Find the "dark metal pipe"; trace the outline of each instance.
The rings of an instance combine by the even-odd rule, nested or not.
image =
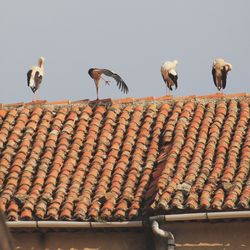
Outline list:
[[[152,220],[151,223],[151,227],[153,232],[155,236],[154,238],[155,246],[156,250],[174,250],[175,248],[175,239],[172,233],[164,230],[159,227],[159,222],[156,220]],[[158,216],[158,220],[160,221],[164,221],[164,217],[162,216]]]

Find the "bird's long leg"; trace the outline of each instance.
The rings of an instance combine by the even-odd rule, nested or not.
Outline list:
[[[36,92],[35,91],[36,95],[36,102],[39,98],[39,94],[38,90],[39,92],[38,88]]]
[[[221,93],[224,94],[223,84],[221,82]]]
[[[220,82],[220,83],[219,87],[220,85],[219,93],[222,93],[223,95],[223,89],[222,82]]]
[[[97,87],[99,87],[97,83],[95,84],[96,86],[97,99],[95,100],[99,100],[98,91],[99,88]]]
[[[33,95],[33,100],[31,101],[35,102],[36,100],[36,92],[34,92]]]

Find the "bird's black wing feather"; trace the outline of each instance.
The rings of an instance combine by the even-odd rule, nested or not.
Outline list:
[[[227,76],[227,72],[225,67],[223,67],[222,72],[222,86],[224,90],[226,86]]]
[[[35,88],[32,89],[33,92],[35,92],[39,87],[42,81],[43,76],[41,75],[40,75],[39,71],[36,71],[35,76]]]
[[[32,70],[29,70],[27,73],[27,83],[29,87],[30,77],[31,79]]]
[[[214,84],[216,87],[217,89],[218,87],[216,81],[216,72],[213,66],[212,71],[212,72]]]
[[[169,73],[170,74],[168,74],[170,79],[172,80],[174,84],[176,89],[177,89],[178,84],[177,86],[178,75],[174,75]],[[172,90],[172,89],[171,88],[171,90]]]
[[[127,94],[129,90],[128,87],[122,79],[118,74],[114,73],[111,71],[106,69],[102,69],[101,72],[107,76],[114,78],[116,80],[118,88],[123,92]]]

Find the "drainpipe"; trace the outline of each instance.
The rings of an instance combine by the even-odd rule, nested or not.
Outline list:
[[[134,221],[114,222],[89,222],[69,221],[10,221],[6,223],[9,228],[38,228],[36,229],[45,228],[67,228],[65,229],[72,228],[82,228],[80,229],[89,228],[93,228],[91,229],[100,228],[141,228],[145,225],[143,225],[143,221]]]
[[[164,230],[159,227],[159,222],[164,222],[165,220],[166,219],[162,216],[158,216],[158,218],[155,216],[153,220],[149,220],[151,221],[151,227],[154,234],[154,238],[155,248],[157,250],[174,250],[175,248],[175,239],[172,233]]]
[[[250,217],[250,211],[232,211],[230,212],[209,212],[199,213],[179,214],[161,215],[149,217],[149,222],[150,220],[152,230],[155,236],[154,238],[155,246],[156,250],[171,250],[175,249],[175,241],[174,237],[172,233],[159,228],[159,222],[166,223],[166,222],[175,221],[193,221],[191,220],[197,221],[204,220],[211,221],[209,220],[230,219],[240,219],[245,218],[249,219]]]
[[[135,221],[113,222],[88,222],[66,221],[7,221],[6,223],[9,228],[59,228],[118,228],[142,228],[146,222],[142,221]],[[199,213],[177,214],[173,214],[154,216],[150,217],[149,220],[151,222],[154,220],[162,222],[193,221],[201,221],[203,220],[208,221],[213,220],[236,219],[250,219],[250,211],[232,211],[230,212],[207,212]]]
[[[229,212],[207,212],[199,213],[177,214],[172,214],[155,216],[149,217],[149,221],[152,229],[154,233],[155,239],[157,236],[159,242],[154,244],[158,245],[165,238],[165,245],[161,248],[155,248],[158,250],[163,249],[165,250],[167,245],[168,249],[169,250],[175,249],[175,241],[173,235],[169,232],[163,230],[159,228],[159,222],[196,221],[200,221],[204,220],[207,221],[214,220],[237,219],[250,219],[250,211],[233,211]],[[141,228],[145,226],[146,222],[142,221],[135,221],[113,222],[85,222],[63,221],[7,221],[6,223],[8,227],[12,229],[17,228],[37,228],[38,230],[41,228],[103,228]]]

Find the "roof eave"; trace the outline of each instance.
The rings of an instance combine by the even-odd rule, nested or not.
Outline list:
[[[14,229],[21,228],[38,228],[36,229],[45,228],[76,228],[80,229],[89,228],[95,229],[106,228],[140,228],[145,225],[145,221],[135,221],[113,222],[90,222],[56,221],[8,221],[7,226]],[[197,221],[208,220],[206,221],[214,220],[237,219],[250,219],[250,211],[234,211],[232,212],[206,212],[202,213],[180,214],[162,215],[154,216],[150,217],[150,220],[156,220],[160,218],[167,222],[188,221]]]

